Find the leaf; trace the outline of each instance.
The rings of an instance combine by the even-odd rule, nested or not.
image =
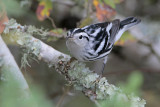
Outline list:
[[[50,13],[52,9],[52,2],[49,0],[44,0],[46,1],[42,1],[40,2],[36,11],[36,13],[38,20],[42,21],[46,19],[46,18],[50,16]]]
[[[98,19],[98,20],[102,22],[108,20],[106,19],[111,19],[114,15],[115,17],[116,12],[115,9],[114,9],[110,6],[104,3],[99,1],[100,0],[93,0],[93,5],[95,6],[96,10],[96,15]]]
[[[105,4],[107,4],[113,8],[115,8],[115,4],[114,0],[104,0]]]
[[[64,34],[67,32],[65,30],[60,28],[55,28],[57,29],[54,29],[50,31],[49,30],[49,35],[51,35],[47,38],[47,42],[54,41],[56,41],[60,38],[64,37]]]
[[[120,3],[125,0],[104,0],[104,3],[112,7],[113,8],[117,7],[116,6],[116,4]]]
[[[55,107],[52,102],[47,99],[44,92],[41,87],[39,87],[34,84],[29,84],[29,90],[24,89],[19,83],[18,79],[16,79],[8,69],[7,69],[3,71],[3,79],[6,81],[2,81],[2,74],[1,76],[0,92],[1,98],[0,97],[1,104],[0,102],[0,107]],[[26,93],[28,93],[27,97],[26,98]],[[11,71],[13,70],[12,68]]]
[[[143,82],[143,78],[142,74],[138,71],[133,72],[131,75],[130,75],[126,84],[120,84],[121,89],[127,94],[132,93],[136,94],[137,96],[139,94],[139,90]]]
[[[127,43],[129,42],[133,42],[137,41],[135,37],[132,36],[129,32],[125,32],[121,37],[115,44],[116,45],[122,46]]]
[[[8,22],[8,18],[6,13],[3,7],[3,6],[0,5],[0,34],[4,31],[5,27],[5,24],[4,23]]]
[[[123,2],[125,0],[113,0],[115,4],[116,3],[117,4]]]
[[[57,29],[54,29],[50,31],[50,35],[55,35],[57,37],[61,37],[61,34],[62,36],[65,31],[64,30],[60,28],[55,28]]]
[[[16,17],[24,15],[27,15],[25,14],[29,15],[30,14],[26,12],[26,9],[21,7],[19,1],[17,0],[0,0],[1,4],[0,2],[1,5],[3,3],[5,7],[6,13],[7,11],[8,16]]]
[[[87,17],[83,19],[80,23],[79,28],[81,28],[92,23],[93,19],[91,17]]]

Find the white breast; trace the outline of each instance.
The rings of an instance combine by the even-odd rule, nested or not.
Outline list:
[[[84,49],[78,46],[74,43],[72,42],[66,41],[67,48],[68,48],[72,56],[79,60],[80,61],[84,61],[83,57],[83,53],[84,54],[82,49]]]

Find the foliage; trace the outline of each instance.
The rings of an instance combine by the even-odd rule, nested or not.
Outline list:
[[[101,107],[141,107],[141,104],[138,105],[137,103],[137,105],[133,102],[137,99],[139,99],[139,98],[135,96],[139,95],[140,88],[142,84],[143,80],[143,78],[141,74],[142,73],[135,71],[137,72],[133,72],[128,78],[128,81],[124,84],[125,83],[121,84],[120,85],[120,89],[121,87],[122,91],[128,95],[131,94],[130,97],[131,97],[134,99],[129,102],[130,101],[126,101],[126,96],[125,96],[121,94],[116,94],[111,98],[109,100],[109,97],[106,101],[102,101],[101,103]],[[144,103],[143,101],[140,103]]]
[[[2,10],[2,11],[0,11],[0,34],[2,33],[5,27],[5,24],[4,23],[8,22],[8,18],[5,11]],[[0,9],[1,10],[1,9]]]
[[[3,5],[6,11],[9,16],[21,16],[25,14],[25,10],[26,9],[22,8],[21,7],[18,0],[1,0],[0,3],[2,5]]]
[[[44,0],[40,1],[40,2],[37,9],[36,14],[37,14],[37,18],[41,21],[42,21],[51,15],[50,14],[50,13],[52,9],[52,4],[51,0]]]
[[[88,16],[89,17],[84,18],[80,23],[79,27],[82,28],[83,27],[91,24],[93,20],[92,18]]]
[[[104,21],[107,19],[111,19],[116,13],[115,10],[108,5],[104,4],[106,3],[101,3],[100,0],[93,0],[93,3],[96,9],[96,15],[99,21],[103,22]]]
[[[139,93],[140,95],[139,90],[143,82],[143,78],[139,71],[135,71],[137,72],[133,72],[129,77],[126,83],[127,84],[120,84],[121,89],[127,94],[132,93],[134,93],[134,95],[139,95]]]
[[[116,4],[120,3],[124,0],[104,0],[104,3],[107,4],[113,8],[117,7],[116,6]]]
[[[1,101],[0,106],[3,107],[53,107],[53,106],[50,101],[47,100],[44,94],[44,92],[34,85],[31,84],[30,86],[30,90],[26,90],[26,91],[30,91],[30,95],[27,96],[29,97],[24,97],[23,94],[24,92],[18,88],[22,86],[19,86],[18,82],[14,79],[13,75],[7,71],[4,71],[5,76],[2,78],[5,78],[5,82],[4,80],[2,81],[1,79],[0,86],[0,96],[1,94],[0,101]]]

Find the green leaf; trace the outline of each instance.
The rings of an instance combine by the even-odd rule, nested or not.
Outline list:
[[[115,4],[121,3],[121,2],[125,0],[113,0]]]
[[[1,95],[0,100],[0,107],[54,107],[49,100],[45,98],[44,92],[37,87],[34,86],[36,85],[30,84],[30,90],[25,90],[21,88],[22,86],[21,87],[19,83],[8,70],[7,68],[3,73],[4,75],[5,81],[0,81],[0,97]],[[27,96],[27,97],[23,95],[28,91],[29,91],[30,95]]]
[[[50,31],[50,32],[54,33],[58,35],[60,35],[64,33],[64,30],[60,28],[56,28],[58,29],[54,29]]]
[[[143,80],[143,78],[141,74],[139,73],[141,72],[136,72],[138,71],[134,72],[130,75],[126,84],[124,85],[125,84],[121,84],[122,89],[125,93],[129,94],[133,93],[137,95],[138,93],[139,95],[139,89],[142,84]]]
[[[112,7],[113,8],[115,8],[115,2],[112,0],[104,0],[105,4],[106,4]]]
[[[8,15],[11,16],[20,16],[26,14],[25,9],[21,7],[20,8],[20,3],[16,0],[3,0],[1,1],[4,5]]]
[[[81,28],[92,23],[93,19],[91,17],[87,17],[83,19],[80,23],[79,27]]]

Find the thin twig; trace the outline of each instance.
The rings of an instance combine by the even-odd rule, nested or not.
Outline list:
[[[62,103],[65,97],[68,93],[70,91],[70,87],[67,87],[66,91],[64,88],[64,92],[57,104],[56,107],[60,107],[60,106]]]
[[[156,51],[153,49],[152,44],[146,43],[140,40],[138,42],[146,46],[150,49],[151,53],[153,53],[159,60],[160,62],[160,55],[158,55]]]
[[[51,21],[52,25],[52,26],[55,30],[57,28],[53,19],[49,16],[47,18]]]
[[[92,12],[92,0],[87,0],[86,3],[87,1],[86,8],[86,17],[88,17]]]

